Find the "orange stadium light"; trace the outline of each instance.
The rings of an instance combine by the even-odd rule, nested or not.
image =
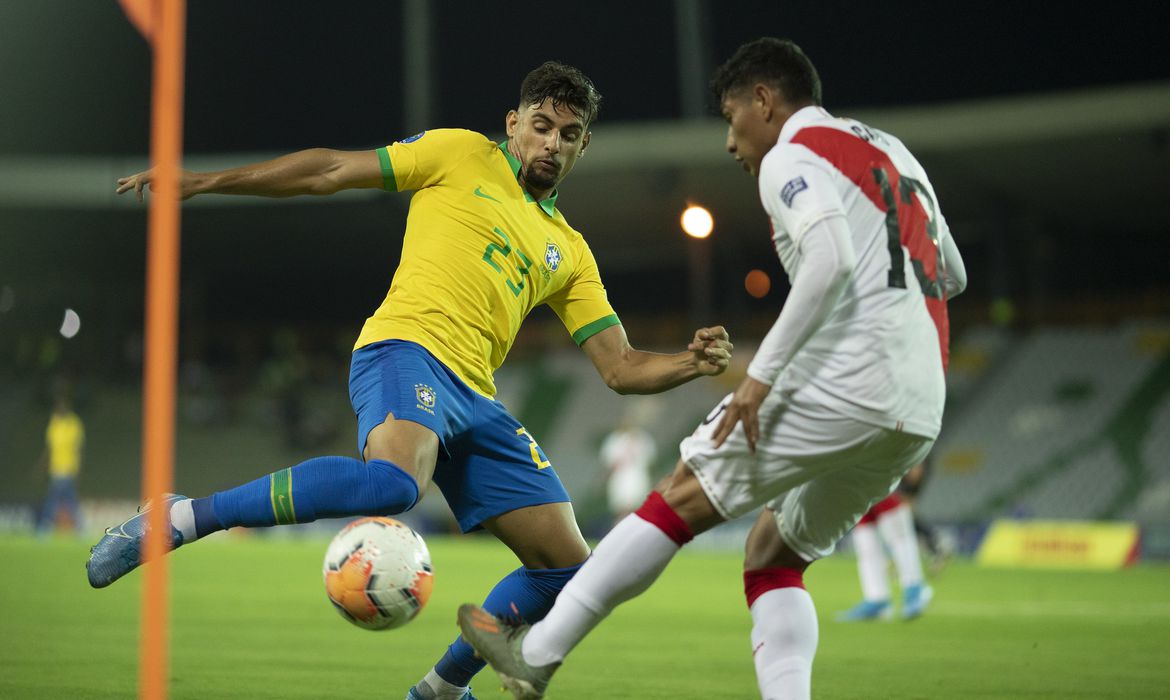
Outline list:
[[[771,284],[770,276],[765,272],[759,269],[752,269],[745,277],[744,283],[745,289],[749,295],[757,299],[762,298],[767,295],[770,290]]]
[[[690,205],[681,213],[680,224],[684,232],[691,237],[699,239],[705,239],[712,233],[714,224],[713,217],[709,211],[700,205]]]

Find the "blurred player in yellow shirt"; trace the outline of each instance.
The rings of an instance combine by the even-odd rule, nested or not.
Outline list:
[[[82,527],[79,504],[77,481],[81,466],[85,435],[83,422],[72,409],[69,399],[63,396],[57,398],[45,434],[45,450],[41,463],[47,467],[51,483],[37,523],[37,532],[44,533],[51,530],[60,510],[64,508],[74,529],[79,532]]]

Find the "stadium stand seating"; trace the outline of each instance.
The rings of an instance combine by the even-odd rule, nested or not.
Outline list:
[[[1000,516],[1089,519],[1132,518],[1145,488],[1170,476],[1170,342],[1166,326],[1134,323],[1117,328],[1044,329],[998,346],[984,376],[961,404],[948,414],[936,453],[938,468],[919,505],[923,516],[936,521],[973,522]]]

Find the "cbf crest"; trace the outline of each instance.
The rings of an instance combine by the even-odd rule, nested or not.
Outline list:
[[[544,261],[546,266],[549,271],[554,272],[558,269],[562,260],[562,256],[561,252],[556,244],[549,242],[546,246]]]
[[[415,388],[417,403],[416,407],[429,413],[434,415],[434,408],[437,398],[434,389],[428,385],[422,384],[415,384]]]

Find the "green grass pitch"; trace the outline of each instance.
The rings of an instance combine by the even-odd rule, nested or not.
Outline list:
[[[936,599],[926,616],[914,622],[842,624],[832,618],[859,597],[854,562],[845,556],[815,564],[806,577],[820,616],[820,645],[814,669],[814,698],[1170,698],[1170,567],[1150,565],[1115,573],[994,571],[957,560],[935,581]],[[171,697],[178,699],[401,698],[455,636],[454,611],[459,603],[480,600],[492,584],[515,565],[510,554],[493,540],[477,537],[428,537],[437,580],[428,608],[408,627],[390,632],[367,632],[344,622],[325,599],[320,572],[325,541],[238,536],[233,533],[184,549],[172,557]],[[649,593],[621,608],[576,650],[554,680],[550,696],[555,699],[758,698],[749,651],[750,619],[743,601],[738,552],[684,551]],[[0,595],[0,698],[32,699],[130,698],[136,691],[140,572],[101,591],[88,588],[83,567],[89,542],[62,538],[40,539],[0,536],[4,577]],[[490,670],[472,682],[480,700],[503,697]]]

